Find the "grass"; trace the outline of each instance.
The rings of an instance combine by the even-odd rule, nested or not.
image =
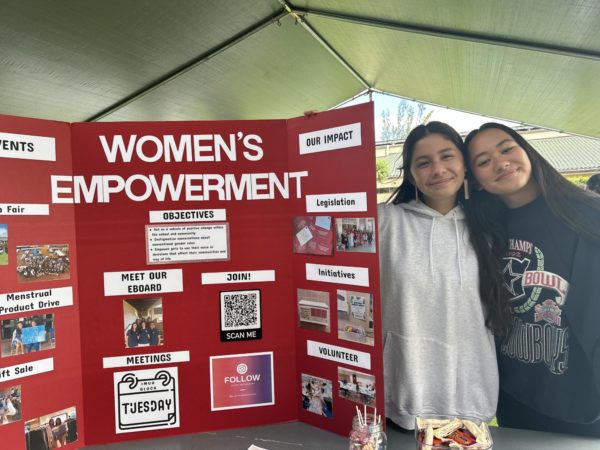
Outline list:
[[[4,253],[0,254],[0,265],[8,265],[8,254]]]

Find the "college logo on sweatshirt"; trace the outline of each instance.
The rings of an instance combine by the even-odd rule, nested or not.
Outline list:
[[[567,326],[562,327],[562,307],[565,302],[569,287],[569,282],[557,274],[545,270],[544,253],[530,242],[517,239],[510,239],[508,252],[504,260],[505,264],[503,269],[504,285],[511,295],[510,302],[513,313],[511,332],[503,340],[499,351],[505,356],[528,364],[544,363],[552,373],[560,375],[568,369],[569,338],[570,332]]]

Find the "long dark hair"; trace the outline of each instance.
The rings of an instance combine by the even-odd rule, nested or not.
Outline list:
[[[576,233],[595,243],[600,245],[600,198],[597,194],[582,189],[567,180],[542,157],[519,133],[508,127],[499,123],[489,122],[470,132],[465,141],[466,149],[479,132],[489,129],[498,129],[508,134],[526,153],[532,166],[532,175],[539,187],[541,194],[553,215]],[[507,207],[499,198],[484,191],[479,191],[472,196],[477,211],[476,218],[479,226],[485,229],[497,239],[501,236],[503,226],[501,218]],[[503,248],[500,246],[493,249],[500,256],[504,256]],[[466,158],[470,168],[470,158]]]
[[[403,146],[402,157],[402,168],[403,180],[399,187],[392,193],[388,201],[396,204],[408,202],[415,199],[418,194],[418,190],[412,180],[410,169],[415,147],[420,140],[431,134],[439,134],[454,144],[461,152],[466,159],[465,151],[462,138],[452,127],[442,122],[436,121],[432,121],[428,123],[419,125],[412,130],[406,138]],[[459,198],[464,196],[462,188],[459,192]]]
[[[476,253],[479,271],[479,293],[486,312],[486,325],[494,334],[499,335],[505,333],[508,328],[510,317],[507,292],[502,285],[501,269],[500,264],[494,253],[490,252],[490,246],[485,231],[473,217],[474,213],[472,205],[469,200],[464,201],[465,196],[464,187],[460,187],[457,197],[464,210],[471,243]],[[460,135],[450,126],[441,122],[433,121],[414,128],[407,137],[404,143],[402,156],[403,166],[403,180],[400,186],[393,193],[388,201],[395,204],[406,203],[416,198],[418,191],[412,180],[410,169],[415,147],[420,140],[431,134],[439,134],[454,144],[461,151],[466,167],[467,161],[467,155],[466,148]]]

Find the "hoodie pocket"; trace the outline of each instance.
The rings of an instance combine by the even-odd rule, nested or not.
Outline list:
[[[457,372],[458,364],[455,347],[434,338],[405,336],[392,332],[387,332],[384,341],[384,379],[386,403],[388,408],[393,408],[397,414],[445,413],[449,414],[454,412],[457,383]]]

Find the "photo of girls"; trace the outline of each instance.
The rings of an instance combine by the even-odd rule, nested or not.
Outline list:
[[[498,342],[498,361],[500,372],[500,393],[497,416],[500,426],[595,436],[600,436],[600,328],[597,322],[600,312],[598,297],[600,266],[600,196],[589,189],[583,190],[562,177],[522,136],[512,129],[498,123],[487,123],[470,133],[465,141],[469,154],[470,175],[476,188],[472,197],[474,208],[473,219],[484,234],[497,263],[497,270],[504,275],[504,291],[512,318],[508,332]]]
[[[337,251],[376,253],[375,241],[376,237],[375,228],[375,220],[372,218],[338,218],[336,221],[336,247]]]
[[[329,419],[333,419],[332,381],[305,374],[301,374],[302,404],[303,409],[315,414],[326,417]]]
[[[8,255],[8,228],[6,224],[0,224],[0,265],[8,265],[9,260]]]
[[[4,388],[0,389],[0,425],[6,425],[21,420],[21,386],[14,386],[12,387]]]
[[[66,243],[61,245],[45,245],[17,246],[17,282],[51,281],[61,280],[70,278],[70,270],[69,247]]]
[[[27,450],[49,450],[63,447],[78,440],[77,423],[76,411],[75,406],[25,422],[25,437]]]
[[[163,332],[163,317],[162,298],[147,298],[143,299],[127,299],[123,301],[124,319],[124,340],[126,348],[156,346],[163,345],[164,341]]]
[[[54,314],[45,314],[41,315],[4,320],[1,323],[2,348],[1,355],[4,357],[28,353],[49,350],[55,348],[55,323]]]
[[[501,294],[501,280],[495,259],[489,254],[488,245],[483,238],[475,239],[479,235],[465,215],[465,210],[470,208],[468,183],[464,181],[467,169],[464,145],[461,137],[452,127],[440,122],[433,121],[413,128],[405,140],[402,156],[404,179],[388,203],[378,205],[380,269],[384,347],[384,376],[387,417],[404,429],[414,429],[415,417],[424,414],[458,416],[468,416],[487,422],[495,416],[498,394],[498,372],[493,332],[500,333],[509,321],[508,311]]]

